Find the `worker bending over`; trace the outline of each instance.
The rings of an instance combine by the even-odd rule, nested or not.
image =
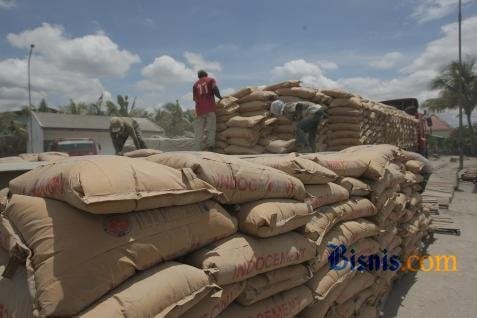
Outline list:
[[[141,136],[141,132],[138,124],[133,118],[125,117],[112,117],[110,123],[110,132],[115,151],[117,155],[122,155],[123,148],[126,141],[130,136],[135,144],[136,149],[143,149],[147,148]]]
[[[321,105],[305,101],[301,102],[295,102],[285,103],[280,100],[275,100],[271,105],[270,110],[273,116],[284,116],[296,123],[296,134],[295,139],[296,147],[298,152],[316,152],[316,144],[317,128],[321,121],[326,115],[326,107]]]

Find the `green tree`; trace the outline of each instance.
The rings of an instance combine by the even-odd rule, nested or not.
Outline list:
[[[18,120],[18,115],[14,112],[4,112],[0,117],[0,156],[15,155],[26,151],[26,144],[28,136],[26,129],[25,124]]]
[[[106,101],[106,114],[110,116],[131,117],[151,117],[151,114],[144,109],[136,108],[136,98],[135,96],[131,104],[128,96],[117,95],[117,104],[112,101]]]
[[[154,119],[158,125],[162,127],[165,131],[166,136],[170,137],[185,136],[193,134],[193,125],[195,114],[190,110],[184,111],[180,105],[178,101],[175,103],[167,103],[163,105],[155,111]]]
[[[70,99],[69,104],[65,106],[60,106],[61,111],[68,114],[72,114],[83,115],[88,113],[88,106],[83,102],[76,102],[72,99]]]
[[[44,112],[55,112],[57,111],[50,107],[49,106],[46,101],[45,98],[42,98],[40,102],[36,108],[33,105],[32,109],[33,111]]]
[[[454,61],[442,68],[440,74],[431,81],[430,88],[433,90],[439,90],[439,94],[437,98],[429,99],[425,101],[423,105],[428,109],[439,112],[448,109],[454,109],[458,107],[460,102],[467,120],[467,127],[469,131],[472,153],[475,154],[476,142],[471,116],[477,104],[477,74],[474,70],[476,63],[476,57],[467,57],[462,63],[462,68],[458,62]],[[461,89],[462,94],[459,93]]]

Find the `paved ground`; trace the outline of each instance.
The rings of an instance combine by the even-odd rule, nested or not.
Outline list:
[[[430,317],[434,318],[447,317],[477,317],[477,189],[472,183],[461,183],[459,191],[455,193],[454,199],[448,210],[441,210],[441,215],[449,215],[454,217],[457,224],[461,229],[461,236],[434,234],[434,241],[426,251],[431,255],[456,255],[458,261],[457,272],[418,272],[414,274],[408,274],[396,283],[384,309],[384,317]],[[465,160],[464,167],[477,167],[477,158]]]

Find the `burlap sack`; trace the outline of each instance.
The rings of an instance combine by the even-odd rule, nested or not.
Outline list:
[[[290,140],[295,138],[296,136],[296,134],[294,133],[284,133],[274,132],[274,135],[277,139],[282,140]]]
[[[298,233],[292,232],[265,239],[259,239],[241,234],[237,234],[215,243],[209,245],[204,248],[189,255],[186,260],[190,264],[208,271],[219,285],[224,285],[244,280],[259,274],[290,265],[299,264],[311,259],[316,256],[316,249],[313,243]]]
[[[263,88],[264,91],[275,91],[280,88],[285,88],[296,87],[300,86],[301,81],[297,80],[287,80],[289,81],[285,81],[274,84],[269,85]]]
[[[377,238],[381,250],[385,249],[390,250],[389,248],[390,244],[395,236],[397,235],[397,230],[396,226],[390,226],[390,227],[380,234]]]
[[[289,125],[279,125],[275,126],[274,131],[278,133],[293,134],[295,133],[296,129],[296,125],[292,124],[287,124]]]
[[[7,187],[0,190],[0,213],[3,212],[3,211],[7,204],[8,203],[9,189],[8,187]]]
[[[352,97],[350,95],[350,98],[341,97],[333,99],[333,100],[330,105],[330,107],[341,107],[354,108],[359,109],[363,107],[362,102],[360,98],[356,96]]]
[[[217,140],[215,144],[216,148],[223,149],[229,146],[229,144],[227,142],[219,140]]]
[[[325,155],[314,153],[316,154],[310,154],[302,155],[303,158],[309,159],[316,162],[325,167],[335,172],[337,175],[345,177],[361,177],[368,168],[368,163],[352,156],[342,155],[334,154],[336,155]]]
[[[196,305],[186,312],[183,316],[188,317],[211,318],[216,317],[230,305],[243,291],[246,284],[246,280],[241,282],[235,283],[224,286],[222,290],[216,292],[209,295],[203,299]]]
[[[242,98],[252,93],[253,89],[249,87],[245,87],[229,95],[232,97],[237,98],[237,101]]]
[[[270,116],[270,112],[268,111],[268,107],[267,109],[263,109],[254,111],[240,112],[240,116],[244,117],[248,117],[261,116],[268,117]]]
[[[325,89],[320,91],[323,93],[334,98],[348,98],[353,96],[353,94],[340,89]]]
[[[305,286],[299,286],[275,295],[249,306],[245,307],[235,303],[232,303],[219,317],[227,318],[260,317],[271,317],[290,318],[294,317],[313,302],[313,297],[309,288]]]
[[[334,172],[310,160],[291,155],[289,156],[275,157],[269,156],[250,158],[248,160],[255,163],[267,166],[280,170],[301,180],[305,184],[324,184],[336,180],[337,176]]]
[[[227,122],[227,126],[231,127],[235,127],[252,128],[261,125],[263,126],[265,121],[265,117],[260,115],[256,116],[250,117],[246,117],[236,116],[232,118]]]
[[[350,263],[347,263],[345,267],[343,263],[337,265],[344,269],[336,270],[330,270],[328,266],[324,266],[317,272],[314,275],[306,284],[313,292],[314,297],[319,300],[325,299],[329,295],[331,291],[338,287],[338,286],[346,284],[355,275],[357,271],[351,269]]]
[[[348,107],[345,106],[341,107],[333,107],[328,109],[327,111],[328,115],[349,116],[363,117],[363,112],[361,109],[357,109],[354,107]]]
[[[242,138],[252,140],[256,140],[259,134],[259,130],[253,128],[235,127],[229,127],[229,128],[219,134],[223,137],[230,138],[234,137],[238,138]]]
[[[377,254],[381,251],[379,251],[380,246],[378,242],[374,239],[370,237],[365,237],[352,244],[348,247],[350,249],[346,252],[348,257],[352,257],[353,253],[355,255],[361,256],[359,255],[367,256],[375,254]]]
[[[316,90],[310,88],[302,87],[292,87],[288,88],[280,88],[276,90],[277,95],[295,96],[304,99],[310,99],[314,97],[316,93]]]
[[[11,163],[24,162],[26,161],[22,158],[18,156],[11,156],[7,157],[4,157],[0,158],[0,164],[7,163]]]
[[[23,153],[18,155],[18,156],[26,161],[34,162],[38,161],[38,153]]]
[[[149,160],[179,169],[185,167],[192,168],[198,177],[211,184],[224,194],[217,199],[222,203],[231,204],[243,203],[261,199],[272,198],[292,198],[301,201],[305,199],[306,193],[303,185],[301,181],[278,170],[271,168],[255,164],[238,158],[211,153],[203,152],[170,152],[146,158]]]
[[[286,96],[282,95],[278,98],[281,100],[285,103],[298,102],[303,101],[303,99],[299,97],[293,96]]]
[[[362,198],[352,198],[352,199],[338,203],[322,207],[303,228],[300,228],[300,232],[306,235],[310,239],[320,244],[323,238],[331,229],[334,225],[340,222],[352,220],[358,218],[371,216],[376,214],[377,210],[373,204],[368,199]]]
[[[231,96],[226,96],[219,100],[216,105],[218,110],[224,109],[232,107],[237,104],[238,98]]]
[[[258,275],[247,280],[245,289],[236,300],[238,303],[244,306],[248,306],[285,290],[288,290],[306,283],[313,275],[309,268],[305,265],[299,264],[282,268]]]
[[[2,275],[0,277],[0,317],[32,317],[38,314],[34,309],[33,302],[28,286],[27,279],[27,273],[25,267],[20,264],[12,277],[7,278]],[[0,273],[4,273],[10,258],[8,252],[0,248]]]
[[[264,147],[259,145],[256,145],[252,147],[247,147],[236,145],[229,145],[228,147],[224,149],[225,153],[229,155],[253,154],[262,154],[264,151]]]
[[[306,199],[306,202],[310,204],[315,209],[327,205],[346,200],[349,198],[349,192],[343,187],[337,184],[330,182],[326,184],[314,185],[306,185],[305,188],[310,197]]]
[[[333,137],[332,139],[327,141],[328,146],[332,147],[335,146],[351,146],[360,145],[361,143],[360,139],[358,138],[338,138],[334,136]]]
[[[349,131],[346,130],[342,131],[327,131],[326,134],[326,142],[328,143],[334,138],[354,138],[358,139],[363,136],[362,135],[361,132],[357,131]]]
[[[83,156],[63,160],[34,169],[10,181],[9,188],[12,193],[51,198],[64,201],[82,210],[97,214],[121,213],[168,206],[189,204],[206,200],[219,193],[213,187],[198,178],[189,170],[178,171],[171,168],[142,160],[118,156]]]
[[[331,123],[360,123],[363,121],[362,116],[356,116],[338,115],[333,115],[328,118],[328,122]]]
[[[291,231],[308,223],[314,214],[311,206],[306,203],[288,199],[266,199],[243,204],[239,206],[236,215],[241,232],[258,237],[264,238],[274,236]]]
[[[332,244],[338,246],[342,244],[348,247],[363,238],[368,237],[375,236],[380,233],[380,228],[375,224],[365,219],[360,219],[362,218],[341,223],[332,228],[330,232],[325,235],[318,246],[317,257],[313,259],[310,263],[312,270],[315,272],[319,270],[328,262],[328,257],[333,250],[327,245]]]
[[[217,132],[221,132],[227,129],[229,127],[225,124],[227,123],[223,123],[217,122],[216,128]]]
[[[197,204],[178,207],[172,207],[118,215],[96,215],[80,211],[60,201],[17,195],[13,195],[5,212],[5,216],[19,232],[27,245],[32,251],[31,263],[37,297],[36,302],[41,313],[47,315],[72,315],[83,309],[104,294],[134,274],[136,270],[147,269],[155,264],[181,256],[223,237],[233,234],[237,229],[236,221],[218,204],[212,201],[207,201]]]
[[[367,305],[362,306],[359,311],[359,314],[354,317],[358,318],[375,318],[379,317],[379,314],[377,308],[373,306],[369,305],[365,304]]]
[[[375,276],[368,272],[357,272],[353,278],[347,285],[347,286],[335,301],[339,304],[343,304],[348,300],[358,295],[362,291],[366,289],[371,286],[374,282]]]
[[[268,110],[270,106],[270,102],[266,101],[258,100],[253,100],[255,101],[245,102],[240,104],[239,111],[241,113],[246,113],[250,112]]]
[[[18,264],[25,265],[27,259],[31,253],[27,246],[25,244],[20,237],[19,233],[15,230],[9,220],[2,215],[0,215],[0,248],[7,252],[11,257],[15,259]]]
[[[135,150],[128,152],[124,153],[123,155],[127,157],[136,158],[145,157],[156,154],[162,153],[162,151],[154,149],[137,149],[139,150]]]
[[[289,153],[295,149],[295,139],[292,139],[288,140],[274,140],[269,143],[266,147],[266,151],[270,153],[274,153],[278,154],[285,153]]]
[[[55,161],[62,160],[70,156],[66,153],[62,152],[44,152],[38,154],[38,161]]]
[[[242,147],[251,148],[255,147],[258,141],[258,139],[247,139],[234,137],[232,138],[227,139],[227,143],[230,145],[234,145]],[[226,148],[229,146],[227,145],[225,148]]]
[[[257,90],[253,90],[251,93],[239,99],[238,102],[241,106],[245,103],[255,101],[269,101],[277,97],[277,94],[273,92],[269,91]]]
[[[219,287],[211,283],[207,275],[203,271],[188,265],[175,262],[167,262],[151,269],[138,273],[101,299],[97,303],[78,315],[78,317],[98,318],[109,317],[179,317],[187,314],[188,310],[212,293],[220,291]]]
[[[337,179],[337,183],[347,189],[351,196],[366,196],[370,194],[371,189],[369,185],[358,179],[351,177],[345,177],[338,180]]]
[[[327,126],[328,130],[333,131],[340,131],[344,130],[349,131],[361,132],[362,128],[362,123],[328,123]]]

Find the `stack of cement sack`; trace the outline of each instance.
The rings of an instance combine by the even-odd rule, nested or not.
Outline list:
[[[4,163],[25,162],[49,161],[55,161],[62,160],[70,156],[66,153],[60,152],[45,152],[41,153],[23,153],[17,156],[13,156],[0,158],[0,163]]]
[[[387,205],[396,203],[398,191],[417,197],[420,164],[395,147],[379,146],[364,149],[357,148],[333,155],[311,154],[306,156],[280,155],[237,157],[204,152],[176,152],[157,154],[141,159],[107,156],[85,157],[57,162],[22,175],[10,183],[11,196],[2,217],[1,240],[9,254],[21,266],[14,272],[9,269],[0,281],[0,303],[14,316],[24,312],[45,315],[82,315],[88,317],[120,316],[213,317],[291,317],[354,316],[372,317],[390,288],[395,271],[359,271],[346,266],[339,270],[330,270],[328,257],[335,250],[327,244],[343,244],[357,255],[383,254],[382,247],[388,248],[388,255],[405,250],[415,252],[420,246],[414,217],[422,214],[418,201],[405,207],[414,213],[412,218]],[[419,217],[419,230],[423,233],[426,219]],[[6,298],[13,289],[18,298]],[[382,217],[389,209],[393,217]]]

